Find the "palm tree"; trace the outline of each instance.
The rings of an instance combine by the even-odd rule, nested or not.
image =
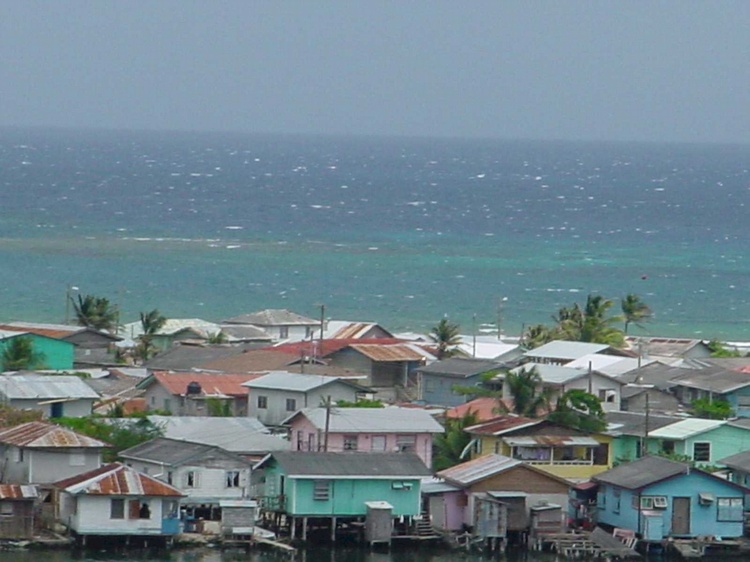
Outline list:
[[[641,328],[644,328],[638,323],[647,321],[653,314],[650,308],[638,295],[630,293],[625,296],[621,301],[621,305],[624,321],[624,331],[627,335],[629,326],[631,323]]]
[[[98,330],[103,330],[111,332],[117,328],[118,320],[118,312],[116,306],[110,304],[108,299],[88,294],[84,297],[79,294],[77,301],[70,296],[73,305],[78,325]]]
[[[148,336],[152,336],[158,333],[164,326],[167,320],[156,308],[148,312],[140,312],[140,319],[143,335]]]
[[[533,367],[528,369],[522,368],[517,371],[508,373],[505,380],[507,384],[510,397],[513,401],[512,412],[520,416],[536,418],[539,414],[548,410],[550,402],[550,393],[548,389],[544,388],[542,379],[536,368]]]
[[[471,442],[471,434],[464,432],[465,428],[475,425],[477,421],[476,415],[472,410],[460,418],[448,419],[445,424],[445,432],[435,436],[433,447],[433,470],[438,471],[451,467],[462,462],[464,453]]]
[[[223,331],[219,330],[219,331],[212,333],[208,334],[206,341],[209,344],[222,344],[227,343],[228,339],[226,335]]]
[[[558,399],[555,411],[549,414],[547,419],[561,425],[586,432],[599,432],[604,430],[607,426],[604,412],[598,397],[581,389],[571,389],[562,394]]]
[[[438,350],[438,358],[442,359],[456,354],[458,350],[457,346],[461,343],[461,338],[459,334],[460,328],[458,324],[449,322],[447,318],[443,318],[437,325],[432,328],[429,337],[437,344]]]
[[[43,368],[46,358],[44,354],[35,350],[33,346],[33,342],[31,338],[26,336],[11,338],[2,351],[2,367],[3,371],[13,371],[35,369]]]
[[[543,324],[538,324],[529,327],[523,335],[522,343],[525,348],[529,349],[533,349],[550,342],[556,339],[556,330]]]

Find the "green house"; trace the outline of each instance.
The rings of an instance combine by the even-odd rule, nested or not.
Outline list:
[[[267,510],[294,516],[313,517],[364,517],[367,513],[367,502],[386,502],[392,506],[392,516],[397,517],[418,515],[420,511],[420,482],[423,477],[429,476],[430,472],[415,453],[358,453],[294,452],[273,452],[257,464],[253,473],[263,473],[265,480],[261,505]]]
[[[1,330],[0,333],[0,357],[10,343],[17,338],[27,338],[31,340],[33,351],[38,354],[40,359],[39,364],[28,366],[29,370],[39,369],[60,370],[68,370],[73,368],[75,345],[70,342],[33,333]]]

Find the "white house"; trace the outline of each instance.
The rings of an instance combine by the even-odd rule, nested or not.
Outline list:
[[[31,375],[0,375],[0,400],[11,407],[18,409],[28,409],[41,411],[47,418],[66,417],[84,417],[92,413],[94,403],[101,397],[78,377],[61,375]]]
[[[0,430],[0,481],[18,484],[47,484],[69,476],[101,467],[102,450],[110,445],[103,442],[50,423],[40,422],[29,422],[20,425]]]
[[[358,397],[372,391],[352,382],[336,377],[275,371],[242,384],[249,389],[248,408],[248,416],[257,418],[266,425],[278,425],[291,414],[301,409],[322,406],[329,398],[332,404],[340,400],[354,402]]]
[[[150,475],[182,491],[186,496],[181,503],[191,517],[215,520],[221,501],[243,499],[249,497],[251,462],[238,455],[214,446],[191,442],[164,438],[157,438],[122,451],[119,455],[127,465],[142,473]]]
[[[176,488],[119,463],[114,463],[59,481],[54,484],[59,493],[58,514],[59,521],[78,535],[113,536],[170,537],[180,532],[179,507],[183,494]]]
[[[262,329],[276,341],[290,340],[297,341],[314,337],[320,329],[320,321],[309,318],[285,309],[267,309],[251,313],[241,315],[224,320],[221,324],[228,325],[251,325]]]

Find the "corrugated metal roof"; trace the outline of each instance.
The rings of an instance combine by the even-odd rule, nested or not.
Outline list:
[[[221,331],[221,325],[198,318],[171,318],[166,320],[157,333],[160,335],[173,335],[188,329],[194,330],[198,334],[206,337]],[[135,338],[143,334],[142,322],[133,322],[127,324],[122,327],[122,333],[131,338]]]
[[[120,463],[112,463],[99,468],[55,483],[55,486],[75,495],[79,494],[113,496],[179,497],[184,496],[181,491],[148,475],[138,472],[131,468]]]
[[[29,332],[25,330],[16,330],[2,329],[0,332],[0,341],[8,338],[15,337],[20,335],[29,334]]]
[[[64,398],[77,399],[81,398],[98,399],[99,395],[79,378],[74,376],[52,375],[1,375],[0,380],[0,393],[12,400],[35,399],[44,400]]]
[[[327,328],[324,333],[324,338],[335,339],[347,339],[360,338],[370,330],[378,325],[372,322],[360,322],[332,321],[328,323]]]
[[[525,353],[525,357],[537,358],[560,359],[574,360],[585,355],[593,353],[598,353],[609,348],[610,346],[603,344],[555,340]]]
[[[599,445],[600,443],[594,439],[589,437],[573,436],[525,436],[523,437],[512,437],[504,438],[503,441],[510,446],[527,446],[531,447],[536,446],[589,446],[594,447]]]
[[[246,462],[238,456],[216,446],[200,443],[159,437],[129,448],[119,453],[120,457],[124,459],[137,459],[173,466],[189,465],[191,461],[208,458],[232,459],[240,463]]]
[[[535,419],[512,415],[499,416],[494,419],[472,426],[466,428],[465,431],[472,434],[489,435],[499,435],[511,430],[519,429],[525,427],[531,427],[536,425],[542,423],[543,419]]]
[[[155,371],[152,376],[166,390],[171,394],[181,396],[187,394],[187,386],[192,382],[198,382],[201,387],[201,396],[246,396],[248,392],[243,383],[262,377],[264,373],[246,374],[223,374],[199,372],[177,372]],[[142,388],[147,386],[150,379],[146,379],[137,385]]]
[[[676,440],[682,440],[701,433],[712,430],[727,423],[725,420],[715,420],[696,418],[690,418],[667,425],[653,431],[649,431],[649,437]]]
[[[484,359],[466,358],[454,357],[433,362],[429,365],[418,368],[417,371],[422,373],[434,375],[461,378],[473,376],[500,369],[503,365],[503,363]]]
[[[729,370],[719,367],[713,367],[704,369],[696,370],[675,378],[671,380],[675,385],[690,387],[717,393],[727,393],[750,386],[750,373]]]
[[[634,461],[624,463],[612,469],[594,476],[591,480],[629,489],[638,489],[675,476],[688,473],[690,469],[689,465],[657,456],[646,456]]]
[[[359,352],[376,362],[418,361],[429,359],[433,361],[436,357],[415,344],[395,344],[391,345],[383,344],[361,344],[359,343],[348,346]]]
[[[385,408],[332,408],[329,423],[329,431],[337,433],[443,433],[444,429],[433,417],[429,412],[420,409],[391,407]],[[326,424],[326,408],[314,408],[303,410],[289,417],[281,423],[288,424],[298,415],[306,417],[316,428],[323,430]]]
[[[77,433],[71,430],[49,423],[35,421],[0,430],[0,443],[29,448],[97,448],[110,447],[107,443]]]
[[[415,453],[352,453],[298,452],[272,452],[271,457],[275,459],[290,477],[298,476],[355,477],[383,478],[396,477],[412,477],[419,478],[430,475],[430,471]]]
[[[39,497],[38,491],[36,486],[30,485],[8,484],[0,484],[0,500],[33,500]]]
[[[520,461],[506,456],[495,454],[490,454],[478,458],[452,467],[438,472],[437,476],[455,484],[462,486],[468,486],[473,483],[503,472],[523,463]]]
[[[612,435],[626,435],[643,436],[646,429],[646,423],[648,420],[648,428],[650,432],[662,427],[683,419],[676,416],[657,415],[649,414],[647,421],[645,413],[621,411],[605,412],[605,418],[608,424],[607,429],[605,433]]]
[[[225,320],[221,323],[232,324],[250,324],[262,327],[277,326],[291,326],[295,325],[308,326],[320,326],[319,320],[315,320],[301,315],[286,309],[267,309],[237,316]]]
[[[321,375],[302,374],[298,373],[292,373],[285,371],[274,371],[242,384],[246,387],[258,389],[270,389],[306,392],[339,381],[345,384],[351,384],[336,377],[332,377]]]
[[[425,495],[459,491],[463,489],[456,485],[440,480],[432,478],[422,480],[421,485],[421,493]]]
[[[532,363],[528,363],[524,365],[516,368],[510,372],[516,373],[525,370],[535,369],[544,383],[554,385],[562,385],[584,377],[588,375],[588,369],[573,368],[566,366]]]
[[[744,451],[739,453],[729,456],[719,460],[718,463],[725,465],[730,468],[745,472],[750,472],[750,451]]]

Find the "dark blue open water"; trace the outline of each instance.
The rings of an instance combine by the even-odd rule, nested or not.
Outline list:
[[[475,313],[479,323],[495,322],[497,302],[503,297],[503,329],[515,333],[525,324],[545,322],[556,309],[596,291],[614,299],[632,291],[641,295],[657,313],[646,332],[675,335],[750,339],[750,269],[748,215],[750,207],[750,146],[615,144],[385,138],[297,137],[215,134],[18,130],[0,130],[0,318],[57,321],[64,317],[66,286],[72,285],[120,303],[124,320],[136,319],[139,311],[157,307],[168,316],[197,317],[213,320],[261,308],[287,307],[313,316],[322,302],[332,317],[377,320],[395,329],[424,329],[446,314],[467,326]]]

